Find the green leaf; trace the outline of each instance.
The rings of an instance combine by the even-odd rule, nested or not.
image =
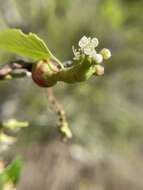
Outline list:
[[[7,182],[9,181],[13,183],[15,186],[18,182],[21,174],[22,165],[22,161],[21,158],[17,157],[4,171],[4,175]]]
[[[30,58],[34,60],[46,59],[52,56],[52,54],[42,39],[40,39],[37,35],[32,33],[26,34],[24,34],[21,30],[17,29],[7,29],[9,30],[1,31],[0,34],[0,48],[6,51],[8,51],[16,54],[22,56]]]

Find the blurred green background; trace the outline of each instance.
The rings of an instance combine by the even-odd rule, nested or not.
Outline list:
[[[60,83],[54,87],[54,91],[62,103],[67,114],[70,127],[73,132],[73,139],[69,144],[64,145],[59,141],[55,143],[55,137],[49,129],[56,129],[57,118],[53,112],[49,104],[46,90],[38,87],[31,80],[26,78],[10,81],[0,82],[0,116],[1,120],[12,118],[29,121],[30,123],[30,128],[23,131],[19,136],[19,142],[23,145],[18,145],[19,149],[26,149],[25,147],[32,147],[33,143],[44,143],[41,146],[53,146],[53,151],[59,147],[60,151],[72,148],[76,145],[76,153],[81,152],[81,148],[88,152],[93,160],[99,160],[99,164],[93,162],[93,166],[88,170],[92,170],[97,164],[97,170],[95,178],[84,176],[84,181],[80,175],[70,183],[71,186],[58,188],[62,190],[85,190],[115,190],[124,189],[143,190],[143,184],[142,179],[143,173],[143,87],[143,66],[142,62],[143,58],[143,0],[24,0],[0,0],[0,30],[7,28],[20,28],[25,32],[34,32],[46,41],[49,47],[61,61],[70,60],[74,56],[71,49],[72,45],[76,45],[79,39],[84,35],[98,38],[100,42],[99,48],[106,47],[110,49],[112,53],[112,58],[105,63],[105,74],[101,77],[93,78],[86,82],[72,85]],[[0,63],[6,63],[10,60],[15,59],[15,55],[0,51]],[[20,189],[36,189],[34,183],[26,187],[26,182],[21,182]],[[54,186],[47,188],[46,183],[39,180],[39,184],[43,183],[43,188],[51,190],[59,189]],[[22,179],[31,171],[28,169]],[[64,175],[64,169],[61,169],[61,175]],[[37,190],[42,189],[41,185]],[[98,167],[100,164],[105,166]],[[68,172],[68,176],[72,179]],[[51,145],[53,141],[54,145]]]

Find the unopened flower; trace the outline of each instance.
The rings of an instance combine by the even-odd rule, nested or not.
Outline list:
[[[106,60],[109,59],[111,57],[111,53],[109,49],[105,48],[103,48],[100,52],[100,54],[104,57],[102,58]]]
[[[100,76],[101,75],[105,74],[104,73],[104,67],[100,65],[96,65],[95,68],[96,69],[95,74]]]
[[[95,53],[93,56],[94,61],[97,63],[101,63],[103,60],[103,58],[101,54],[99,54]]]

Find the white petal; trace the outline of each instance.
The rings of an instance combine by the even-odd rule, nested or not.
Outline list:
[[[79,46],[79,47],[83,48],[89,43],[89,39],[85,36],[83,36],[80,40],[78,44]]]
[[[96,38],[92,38],[91,42],[95,48],[96,47],[97,47],[99,43],[98,39]]]
[[[92,46],[88,45],[90,46],[86,46],[83,50],[84,54],[92,56],[97,52],[95,50]]]

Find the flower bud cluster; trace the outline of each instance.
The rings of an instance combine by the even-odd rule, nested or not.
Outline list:
[[[80,60],[83,55],[91,58],[92,62],[93,63],[97,65],[96,70],[96,73],[94,74],[100,75],[104,74],[104,67],[100,65],[97,64],[99,64],[103,62],[103,60],[106,60],[110,58],[111,57],[111,53],[109,49],[105,48],[104,48],[98,53],[97,54],[96,48],[99,44],[99,43],[98,39],[94,37],[95,38],[92,38],[84,36],[79,40],[78,45],[78,49],[76,49],[73,47],[74,58],[73,59],[78,61],[79,60]]]
[[[99,43],[98,39],[94,37],[95,38],[92,38],[84,36],[79,40],[78,47],[79,45],[78,49],[75,49],[73,46],[74,60],[79,60],[82,54],[83,55],[88,56],[93,59],[94,62],[98,64],[103,62],[103,59],[107,60],[108,59],[111,57],[111,53],[109,49],[103,48],[98,54],[95,48],[97,47]]]

